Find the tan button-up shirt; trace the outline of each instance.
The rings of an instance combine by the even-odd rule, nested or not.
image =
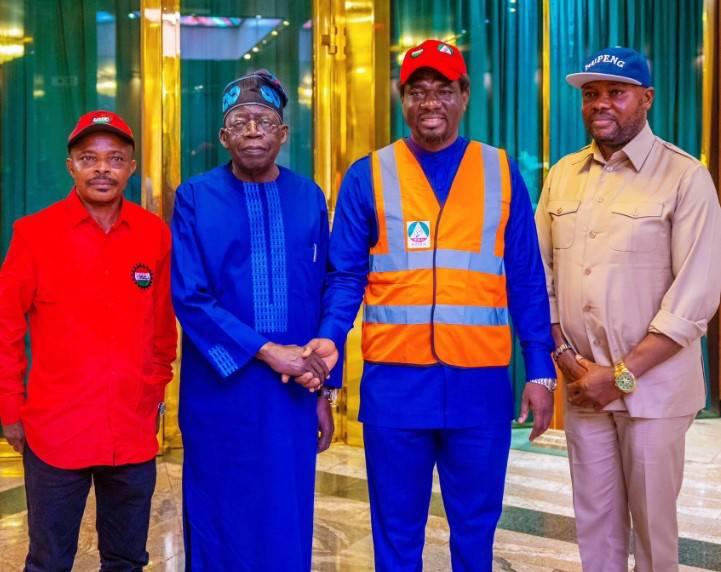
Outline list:
[[[700,340],[718,306],[721,293],[721,209],[710,174],[695,158],[655,136],[648,125],[630,142],[606,161],[595,143],[561,159],[548,173],[536,214],[540,245],[545,267],[553,323],[560,323],[565,335],[579,353],[601,365],[611,365],[623,359],[649,332],[663,333],[683,347],[682,351],[639,377],[637,391],[608,405],[609,410],[628,410],[633,417],[671,417],[694,413],[706,404]]]

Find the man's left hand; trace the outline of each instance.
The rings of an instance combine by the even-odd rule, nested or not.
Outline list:
[[[587,359],[579,357],[578,361],[587,371],[583,376],[574,382],[567,385],[567,391],[568,401],[574,406],[592,406],[595,410],[600,410],[613,401],[623,396],[623,392],[615,386],[615,379],[614,368],[609,366],[601,366]]]
[[[519,424],[525,422],[529,414],[529,410],[533,412],[534,418],[533,427],[528,440],[532,441],[544,433],[549,427],[553,413],[553,394],[543,385],[531,383],[526,383],[522,396],[522,402],[520,416],[518,420]]]
[[[318,430],[319,434],[318,439],[318,452],[321,453],[329,448],[334,434],[334,424],[332,414],[330,401],[323,397],[318,397],[317,402]]]

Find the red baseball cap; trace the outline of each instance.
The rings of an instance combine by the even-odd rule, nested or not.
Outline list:
[[[467,75],[467,69],[463,56],[458,48],[438,40],[427,40],[419,45],[407,51],[402,62],[400,73],[400,84],[404,85],[415,71],[421,68],[430,68],[438,72],[451,81],[456,81],[463,75]]]
[[[125,139],[135,147],[134,136],[132,130],[120,116],[110,111],[102,110],[95,110],[81,116],[68,138],[68,150],[82,137],[91,133],[104,131],[116,134]]]

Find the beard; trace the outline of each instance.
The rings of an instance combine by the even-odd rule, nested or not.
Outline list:
[[[614,116],[602,114],[596,114],[584,120],[586,129],[593,139],[598,143],[613,147],[620,148],[624,146],[636,136],[643,128],[647,119],[645,111],[640,108],[637,113],[630,117],[626,122],[622,123]],[[614,124],[614,128],[610,129],[593,129],[592,121],[599,118],[603,118],[611,120]]]

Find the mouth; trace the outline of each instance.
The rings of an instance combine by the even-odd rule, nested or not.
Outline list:
[[[251,155],[262,155],[266,153],[267,149],[261,146],[248,146],[241,149],[244,154]]]
[[[97,189],[102,190],[106,190],[112,187],[116,186],[117,182],[111,179],[99,178],[89,180],[89,185]]]
[[[615,124],[615,120],[611,117],[605,116],[597,116],[591,118],[591,124],[595,127],[604,128]]]
[[[428,115],[420,117],[419,122],[421,126],[430,129],[432,129],[443,126],[446,122],[445,117],[437,115]]]

